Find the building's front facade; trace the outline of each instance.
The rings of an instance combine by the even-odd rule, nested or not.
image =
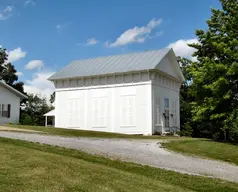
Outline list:
[[[11,123],[16,124],[19,122],[20,110],[20,103],[21,99],[26,99],[27,97],[23,94],[11,87],[2,81],[0,79],[0,124],[6,124]]]
[[[172,49],[168,51],[142,54],[138,56],[133,54],[120,58],[120,56],[112,56],[119,57],[120,61],[126,62],[126,58],[130,62],[134,55],[137,57],[131,67],[144,60],[142,64],[143,68],[147,67],[147,58],[153,56],[157,59],[156,54],[160,54],[153,67],[148,66],[148,69],[142,69],[141,65],[133,68],[140,70],[120,69],[115,69],[116,73],[107,73],[108,67],[104,68],[106,62],[109,66],[114,58],[103,60],[98,63],[97,67],[100,68],[101,72],[86,74],[84,76],[68,75],[67,67],[57,74],[49,78],[54,82],[56,95],[55,99],[55,127],[89,130],[121,133],[130,134],[143,134],[150,135],[159,132],[161,133],[173,131],[178,131],[180,127],[179,100],[179,90],[183,77],[173,52]],[[76,65],[87,65],[82,60],[81,63]],[[95,62],[93,59],[89,62]]]

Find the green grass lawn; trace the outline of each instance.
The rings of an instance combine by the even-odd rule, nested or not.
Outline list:
[[[201,140],[186,140],[174,141],[167,143],[163,143],[163,146],[171,150],[178,152],[187,153],[185,154],[193,155],[220,160],[232,163],[238,165],[238,145],[233,144],[229,143],[217,142],[210,140],[205,140],[199,139]]]
[[[15,125],[3,125],[5,126],[16,127],[14,128],[33,130],[37,131],[41,131],[45,134],[56,135],[72,137],[89,137],[108,138],[123,138],[142,139],[186,139],[190,139],[190,138],[166,136],[155,136],[157,135],[152,136],[132,135],[122,134],[105,132],[91,131],[82,130],[70,129],[55,128],[51,127],[35,126]]]
[[[47,191],[51,192],[58,191],[135,191],[184,191],[202,191],[225,192],[238,191],[238,183],[233,183],[217,179],[180,174],[175,172],[139,165],[132,163],[121,162],[117,160],[112,160],[97,156],[90,155],[80,151],[45,145],[10,139],[0,138],[0,191]]]

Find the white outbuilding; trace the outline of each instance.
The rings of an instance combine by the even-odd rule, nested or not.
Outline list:
[[[150,135],[158,132],[162,133],[180,131],[180,108],[179,99],[181,83],[184,81],[184,77],[172,49],[157,50],[95,58],[91,59],[74,61],[59,72],[48,78],[55,84],[55,127],[86,130],[101,131],[129,134],[141,134]]]
[[[27,96],[23,94],[9,85],[4,82],[5,81],[0,80],[0,124],[4,124],[11,123],[15,124],[19,122],[20,110],[20,103],[21,99],[27,99]]]

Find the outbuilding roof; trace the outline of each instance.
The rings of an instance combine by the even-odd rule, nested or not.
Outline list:
[[[55,109],[52,110],[43,115],[44,116],[55,116]]]
[[[28,97],[22,93],[12,87],[4,82],[3,80],[0,80],[0,85],[2,85],[4,87],[18,96],[22,99],[27,99]]]
[[[111,56],[101,57],[84,60],[78,60],[74,61],[59,72],[53,75],[48,79],[50,80],[65,79],[69,78],[82,77],[99,75],[108,74],[112,74],[128,72],[148,70],[155,69],[156,67],[164,57],[171,49],[166,49],[147,51],[127,54]]]

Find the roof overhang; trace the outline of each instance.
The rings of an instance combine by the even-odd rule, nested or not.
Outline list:
[[[0,80],[0,85],[2,85],[4,87],[18,96],[22,99],[27,99],[28,97],[24,94],[15,89],[9,85],[4,82],[5,81]]]
[[[55,116],[55,109],[52,110],[42,116]]]

